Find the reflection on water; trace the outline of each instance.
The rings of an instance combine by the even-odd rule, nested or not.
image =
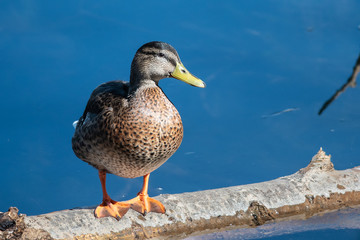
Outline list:
[[[282,114],[285,113],[293,111],[296,111],[300,109],[298,108],[288,108],[286,109],[285,109],[281,111],[277,112],[267,115],[263,115],[262,118],[265,118],[274,117]]]
[[[323,239],[332,240],[341,239],[356,240],[360,239],[360,208],[353,208],[349,209],[344,209],[329,213],[318,215],[305,220],[293,220],[267,224],[254,228],[238,229],[227,231],[208,234],[186,238],[188,240],[195,240],[228,239],[260,239],[283,240],[310,239]]]
[[[101,202],[101,189],[96,170],[75,157],[71,149],[72,123],[81,115],[91,91],[102,82],[129,78],[130,64],[135,52],[143,43],[155,40],[167,41],[176,48],[189,70],[206,82],[208,88],[199,90],[174,79],[165,79],[160,82],[161,87],[180,112],[184,125],[184,139],[181,147],[170,160],[151,175],[148,194],[176,193],[237,185],[264,181],[291,174],[306,165],[321,146],[331,155],[336,169],[344,169],[359,165],[360,146],[360,103],[360,88],[349,89],[320,117],[316,114],[321,105],[347,78],[359,51],[360,0],[339,1],[332,0],[325,3],[309,1],[264,1],[260,4],[254,1],[208,1],[206,5],[198,1],[186,2],[181,1],[161,2],[124,3],[113,0],[102,4],[97,1],[78,2],[68,1],[54,2],[44,1],[0,1],[0,89],[1,129],[0,134],[1,168],[0,211],[5,211],[10,206],[17,206],[21,212],[32,215],[80,206],[93,206]],[[109,194],[116,200],[124,200],[136,194],[141,187],[142,179],[125,179],[110,175],[107,182]],[[299,109],[291,112],[283,109]]]

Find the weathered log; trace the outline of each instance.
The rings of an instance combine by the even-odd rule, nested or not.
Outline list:
[[[22,239],[34,239],[39,233],[45,239],[131,239],[136,238],[167,237],[171,238],[184,236],[199,231],[221,228],[231,226],[251,227],[264,224],[269,221],[295,215],[304,214],[309,216],[322,211],[337,209],[360,204],[360,167],[340,171],[335,170],[329,156],[328,157],[322,149],[314,156],[308,166],[291,175],[266,182],[197,192],[170,195],[166,194],[155,197],[165,205],[167,210],[166,214],[150,213],[144,217],[133,211],[129,211],[120,221],[110,218],[95,219],[93,212],[95,207],[66,210],[35,216],[20,216],[18,221],[22,228]],[[11,226],[0,232],[0,238],[10,230],[17,226],[8,222]],[[9,215],[11,211],[1,214],[4,216]]]

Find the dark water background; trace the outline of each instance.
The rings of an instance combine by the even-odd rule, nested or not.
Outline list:
[[[131,62],[135,52],[144,43],[155,40],[168,42],[177,49],[184,65],[194,74],[206,81],[207,89],[195,88],[174,79],[165,79],[160,82],[161,87],[180,112],[184,125],[185,133],[182,145],[171,159],[150,176],[149,195],[202,190],[264,181],[291,174],[306,165],[321,146],[331,155],[336,169],[346,169],[359,165],[360,145],[360,87],[347,89],[320,117],[316,114],[321,106],[349,77],[360,50],[360,0],[315,2],[311,1],[159,1],[126,3],[119,1],[23,1],[0,1],[0,4],[0,180],[0,211],[6,211],[9,206],[17,206],[21,212],[31,215],[81,206],[92,206],[101,202],[102,194],[96,170],[75,157],[71,148],[72,124],[82,113],[92,89],[103,82],[117,79],[128,80]],[[125,179],[114,176],[108,176],[108,192],[116,200],[125,200],[134,197],[141,187],[142,179]],[[274,115],[286,109],[294,110]]]

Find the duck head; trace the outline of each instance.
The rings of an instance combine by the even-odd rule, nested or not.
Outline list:
[[[141,84],[142,81],[146,81],[153,80],[157,85],[160,79],[172,77],[178,79],[187,83],[193,86],[203,88],[205,87],[205,83],[201,80],[193,75],[184,67],[176,50],[169,44],[163,42],[153,41],[145,44],[138,49],[132,62],[131,68],[130,81],[130,85],[136,85]]]

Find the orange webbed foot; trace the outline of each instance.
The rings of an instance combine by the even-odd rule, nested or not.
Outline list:
[[[122,202],[117,202],[113,200],[109,200],[111,201],[103,201],[95,210],[94,214],[96,218],[110,217],[114,217],[115,219],[119,220],[126,214],[130,207],[130,204]]]
[[[161,213],[165,213],[165,208],[161,202],[155,199],[151,198],[146,194],[147,195],[143,194],[140,193],[138,196],[130,200],[125,202],[126,203],[130,204],[130,208],[144,215],[144,217],[147,213],[152,212]]]

